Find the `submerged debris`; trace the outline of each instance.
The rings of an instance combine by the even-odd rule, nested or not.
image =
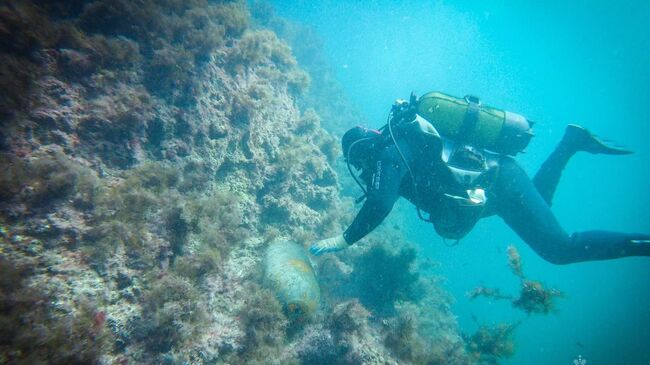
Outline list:
[[[546,288],[539,281],[523,280],[519,297],[513,301],[513,305],[529,314],[534,313],[538,313],[549,314],[555,307],[554,298],[560,298],[564,296],[559,290],[552,288]]]
[[[480,286],[482,287],[477,287],[471,291],[468,295],[470,299],[474,299],[481,296],[495,299],[500,300],[502,299],[507,300],[511,300],[514,298],[510,295],[506,295],[502,294],[499,288],[490,288]]]
[[[500,288],[477,287],[467,294],[471,300],[481,296],[498,300],[507,300],[511,302],[514,307],[524,311],[528,314],[537,313],[547,314],[553,311],[555,307],[555,298],[560,298],[564,296],[562,292],[557,289],[545,287],[541,282],[527,279],[523,273],[522,268],[521,259],[518,250],[513,246],[508,246],[508,263],[513,273],[520,278],[520,292],[518,297],[511,295],[502,294]]]
[[[508,260],[508,264],[514,274],[521,279],[524,277],[522,269],[521,258],[519,253],[515,246],[510,245],[507,249]]]
[[[290,318],[297,320],[305,320],[316,310],[320,301],[320,289],[310,262],[303,247],[294,242],[279,240],[270,244],[265,256],[265,267],[264,271],[265,283],[276,295]]]
[[[499,288],[492,288],[481,286],[475,288],[467,294],[470,299],[481,297],[497,300],[505,300],[511,302],[512,306],[523,311],[529,315],[535,313],[549,314],[555,307],[554,299],[563,296],[559,290],[545,288],[541,282],[528,279],[523,272],[520,254],[515,246],[509,246],[507,252],[509,266],[513,274],[520,279],[520,291],[518,296],[503,294]],[[504,323],[496,325],[481,324],[474,334],[465,338],[468,352],[474,362],[489,364],[498,364],[499,359],[511,357],[515,352],[514,331],[520,322],[513,324]],[[472,314],[472,319],[478,324],[476,317]]]

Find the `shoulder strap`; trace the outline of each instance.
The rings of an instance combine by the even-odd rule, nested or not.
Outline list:
[[[464,98],[468,105],[464,118],[463,123],[460,129],[459,134],[460,138],[467,138],[474,129],[478,120],[480,108],[481,104],[479,98],[475,96],[468,95]]]

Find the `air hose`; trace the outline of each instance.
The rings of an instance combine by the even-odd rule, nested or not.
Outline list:
[[[420,196],[418,190],[417,183],[415,177],[409,164],[405,158],[401,150],[398,145],[396,140],[392,129],[393,115],[393,109],[389,113],[387,124],[390,136],[393,143],[409,173],[413,186],[415,195],[419,200]],[[416,209],[418,217],[423,221],[428,222],[433,222],[429,219],[424,218],[418,204],[415,204]],[[413,101],[414,95],[413,93],[411,96],[411,101]]]

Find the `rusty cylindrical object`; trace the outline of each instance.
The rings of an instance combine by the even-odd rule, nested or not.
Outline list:
[[[320,289],[308,256],[305,250],[301,245],[285,240],[279,240],[270,244],[266,252],[264,280],[266,285],[273,290],[291,318],[303,318],[309,316],[317,309],[320,299]]]

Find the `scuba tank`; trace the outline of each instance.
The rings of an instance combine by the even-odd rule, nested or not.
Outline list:
[[[534,135],[531,128],[532,123],[522,116],[518,114],[482,105],[479,99],[474,96],[467,96],[461,99],[438,92],[429,92],[418,99],[416,110],[418,114],[431,123],[442,136],[458,142],[501,154],[514,155],[524,150]]]

